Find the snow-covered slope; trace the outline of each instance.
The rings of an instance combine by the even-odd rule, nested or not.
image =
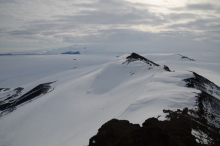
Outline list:
[[[0,87],[5,88],[15,88],[24,84],[26,84],[50,76],[60,73],[71,71],[75,74],[77,73],[75,73],[76,68],[77,70],[82,68],[91,67],[97,65],[99,66],[112,60],[112,59],[116,57],[112,55],[88,55],[80,54],[80,56],[78,55],[29,55],[7,56],[1,56],[0,59],[0,73],[1,71],[0,80]]]
[[[195,75],[185,69],[177,70],[174,72],[169,72],[165,70],[162,63],[159,65],[151,60],[144,60],[140,58],[127,58],[128,55],[124,55],[109,62],[102,65],[87,66],[72,70],[68,70],[28,83],[18,86],[24,88],[21,92],[17,93],[14,87],[8,90],[1,90],[0,94],[1,106],[4,103],[18,103],[20,98],[26,97],[27,93],[34,93],[28,91],[35,91],[36,87],[40,84],[52,82],[50,89],[45,92],[41,92],[31,99],[31,101],[25,101],[20,104],[13,104],[13,110],[7,110],[7,114],[3,114],[0,118],[0,145],[5,146],[61,146],[81,146],[88,145],[90,137],[94,135],[102,124],[113,118],[126,119],[133,123],[143,123],[145,119],[152,117],[156,117],[160,115],[160,120],[164,119],[163,109],[183,109],[184,107],[193,108],[196,104],[196,94],[201,92],[194,88],[186,88],[184,79],[192,78]],[[19,95],[9,99],[7,98],[17,94]],[[170,69],[173,70],[172,66]]]

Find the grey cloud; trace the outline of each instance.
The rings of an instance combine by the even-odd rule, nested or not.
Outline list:
[[[198,19],[187,23],[182,24],[178,24],[170,25],[169,28],[176,29],[176,30],[181,29],[181,30],[185,28],[185,29],[189,31],[188,33],[194,33],[194,35],[198,37],[199,34],[199,37],[203,37],[207,38],[212,41],[215,41],[220,40],[220,34],[219,36],[220,26],[220,20],[212,19]],[[194,31],[199,31],[198,34]]]
[[[215,6],[213,4],[207,3],[204,3],[200,4],[189,4],[185,7],[188,9],[193,10],[211,10],[215,9]]]
[[[173,8],[171,9],[177,11],[188,10],[200,10],[204,11],[202,10],[206,11],[213,10],[217,10],[219,7],[211,3],[198,3],[194,4],[187,4],[186,6],[182,7]]]
[[[15,31],[10,31],[9,34],[14,35],[20,35],[18,36],[23,35],[33,35],[39,33],[37,31],[29,30],[13,30]]]
[[[128,27],[132,25],[139,24],[158,25],[162,25],[165,21],[159,17],[147,11],[137,9],[131,6],[130,3],[114,1],[103,1],[103,0],[98,3],[84,4],[85,3],[75,5],[80,6],[89,6],[98,10],[94,11],[81,10],[79,14],[75,14],[71,16],[64,16],[66,15],[58,16],[53,16],[54,20],[43,20],[31,21],[29,22],[19,30],[8,31],[8,34],[18,36],[22,36],[33,35],[40,34],[44,36],[57,36],[61,37],[60,33],[72,32],[76,32],[76,33],[80,32],[89,35],[98,34],[102,33],[104,36],[103,30],[101,29],[105,29],[112,30],[118,27]],[[64,40],[68,40],[65,37]]]
[[[17,3],[16,0],[0,0],[0,4],[7,3]]]
[[[158,22],[162,23],[164,21],[161,21],[160,17],[159,17],[154,14],[153,14],[146,10],[141,10],[134,7],[129,3],[121,1],[104,1],[102,0],[98,2],[100,3],[86,4],[79,4],[77,5],[84,6],[96,9],[95,11],[85,11],[87,10],[81,11],[78,15],[68,16],[54,16],[58,18],[58,21],[63,21],[76,23],[80,23],[87,24],[87,23],[94,24],[122,24],[149,23],[153,21],[150,20],[154,20],[153,22]]]
[[[198,29],[203,30],[207,30],[220,29],[220,20],[216,20],[215,18],[213,19],[197,19],[193,21],[187,22],[189,23],[179,24],[175,24],[168,27],[173,28],[177,28],[182,27],[196,29],[194,30]]]
[[[167,15],[162,15],[164,19],[166,19],[168,21],[175,21],[187,19],[196,19],[200,18],[200,16],[196,14],[186,13],[179,13],[181,14],[175,13],[171,13]]]
[[[199,37],[206,37],[215,40],[220,39],[219,33],[220,22],[216,16],[212,16],[208,19],[200,19],[200,15],[191,11],[192,10],[208,10],[217,9],[211,4],[199,4],[187,5],[181,8],[172,9],[172,13],[166,14],[162,12],[150,12],[151,7],[160,8],[157,6],[144,4],[142,5],[138,3],[130,3],[125,1],[111,0],[100,0],[92,3],[78,3],[71,5],[72,9],[76,9],[76,12],[72,13],[61,13],[58,15],[51,15],[50,19],[38,19],[34,21],[27,20],[23,26],[18,29],[0,30],[0,34],[4,30],[4,36],[8,35],[9,38],[16,38],[20,40],[41,41],[49,42],[55,40],[55,41],[59,40],[65,43],[92,43],[99,44],[97,43],[106,44],[139,44],[151,44],[147,46],[158,46],[164,44],[168,46],[178,46],[178,44],[172,45],[175,41],[184,46],[182,42],[186,42],[189,40],[193,40]],[[146,25],[150,28],[161,29],[161,31],[156,31],[154,34],[150,29],[147,33],[140,30],[132,30],[133,25],[137,27],[140,25]],[[205,33],[203,35],[199,36],[192,31],[199,30]],[[195,19],[193,21],[183,24],[179,24],[179,22],[184,22]]]

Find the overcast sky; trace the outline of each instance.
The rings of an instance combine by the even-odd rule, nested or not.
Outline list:
[[[149,49],[154,50],[209,50],[214,52],[220,50],[220,0],[0,0],[0,53],[15,51],[49,48],[54,48],[73,45],[88,46],[102,46],[110,50],[131,50],[140,49],[145,50]]]

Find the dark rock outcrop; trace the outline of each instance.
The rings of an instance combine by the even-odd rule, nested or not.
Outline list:
[[[202,93],[197,93],[197,97],[196,104],[197,109],[191,110],[192,116],[193,117],[197,119],[194,119],[194,122],[197,122],[197,127],[201,127],[196,130],[201,131],[202,131],[203,135],[207,135],[209,138],[208,143],[209,141],[209,145],[220,145],[220,99],[219,101],[220,95],[220,87],[219,87],[204,77],[194,72],[191,73],[195,76],[184,80],[186,83],[186,87],[190,88],[194,88],[200,90],[201,92]],[[195,129],[197,128],[195,126],[194,129]]]
[[[6,114],[13,111],[14,110],[19,106],[25,104],[23,103],[29,102],[38,97],[41,95],[43,95],[51,91],[51,86],[49,85],[55,82],[51,82],[47,83],[41,84],[37,86],[25,94],[21,95],[24,88],[20,87],[14,89],[15,93],[11,95],[10,94],[6,97],[1,98],[4,99],[0,101],[0,115]]]
[[[138,125],[132,124],[127,121],[122,120],[117,120],[115,119],[111,120],[102,126],[96,136],[92,137],[90,140],[89,146],[186,146],[190,145],[194,146],[198,145],[196,142],[195,138],[191,133],[191,126],[188,122],[187,120],[179,119],[176,118],[175,120],[167,121],[160,121],[156,118],[149,118],[144,122],[142,128]]]
[[[164,65],[164,70],[169,71],[167,72],[171,72],[171,71],[168,66]]]
[[[187,59],[191,61],[196,61],[193,59],[189,58],[189,57],[178,54],[180,56],[181,56],[182,59]]]
[[[142,127],[136,124],[132,124],[127,121],[123,120],[119,120],[113,119],[106,123],[99,129],[97,134],[90,139],[89,146],[206,146],[204,145],[212,146],[216,146],[220,145],[220,141],[219,136],[220,138],[219,128],[217,128],[208,124],[205,118],[198,116],[194,116],[197,115],[197,111],[188,108],[184,108],[183,110],[178,109],[177,111],[166,110],[162,111],[167,114],[165,121],[160,121],[156,118],[150,118],[145,121],[142,125]],[[192,135],[193,131],[196,131],[202,135]]]
[[[0,92],[2,92],[10,90],[10,88],[0,88]]]
[[[197,96],[197,105],[198,109],[197,114],[201,117],[205,118],[210,125],[214,125],[216,127],[220,128],[220,99],[219,101],[220,95],[220,87],[219,87],[204,77],[194,72],[192,72],[194,76],[194,77],[186,79],[183,80],[186,82],[186,87],[193,88],[195,88],[201,91],[201,93],[198,93]]]
[[[195,88],[202,91],[207,93],[211,95],[215,94],[217,94],[215,95],[220,97],[220,87],[219,87],[212,82],[207,79],[204,77],[194,72],[192,72],[194,76],[194,77],[186,79],[183,80],[187,83],[186,86],[187,87]]]
[[[130,64],[129,63],[136,61],[141,61],[145,62],[145,63],[150,65],[151,66],[159,66],[159,65],[147,59],[142,56],[138,55],[140,54],[133,53],[129,56],[125,58],[127,59],[124,63]]]
[[[131,131],[134,131],[140,128],[140,126],[136,124],[132,124],[125,120],[120,120],[120,121],[116,119],[113,119],[103,125],[102,126],[99,130],[98,134],[90,139],[90,146],[116,146],[123,141],[124,138],[130,134],[131,134]]]

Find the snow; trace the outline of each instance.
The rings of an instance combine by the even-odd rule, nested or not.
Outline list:
[[[80,68],[88,67],[96,65],[101,65],[108,62],[112,60],[115,56],[111,55],[87,55],[81,54],[79,55],[28,55],[6,56],[0,56],[0,73],[1,71],[0,80],[0,87],[11,87],[9,88],[20,86],[24,84],[38,80],[55,74],[76,69],[75,67]],[[75,59],[77,60],[72,60]]]
[[[133,123],[142,124],[147,118],[154,117],[161,115],[160,120],[164,119],[163,109],[182,109],[185,107],[193,107],[195,104],[195,92],[199,92],[198,90],[186,88],[185,83],[181,80],[194,76],[188,70],[194,69],[202,71],[208,68],[219,77],[218,68],[218,64],[212,64],[208,62],[202,66],[203,62],[196,62],[180,59],[180,56],[169,54],[146,54],[145,57],[161,65],[158,67],[152,67],[140,61],[131,62],[130,64],[123,64],[127,55],[116,58],[116,55],[61,55],[9,56],[4,56],[0,58],[0,67],[1,71],[0,82],[0,87],[8,87],[13,89],[0,93],[0,97],[10,92],[15,88],[19,86],[24,88],[23,94],[41,83],[56,81],[52,86],[56,88],[53,91],[18,108],[14,111],[0,118],[0,146],[38,146],[42,145],[53,146],[83,146],[88,145],[90,138],[96,134],[101,125],[113,118],[124,119],[128,120]],[[172,70],[176,72],[168,72],[163,69],[163,65],[167,65]],[[206,71],[198,73],[202,75]],[[188,56],[190,58],[197,60],[198,59]],[[23,62],[18,64],[15,62]]]
[[[193,134],[196,138],[196,142],[201,144],[205,144],[208,145],[210,140],[210,139],[207,134],[206,134],[201,131],[197,131],[193,129],[192,130],[191,134],[192,132],[192,136]]]

